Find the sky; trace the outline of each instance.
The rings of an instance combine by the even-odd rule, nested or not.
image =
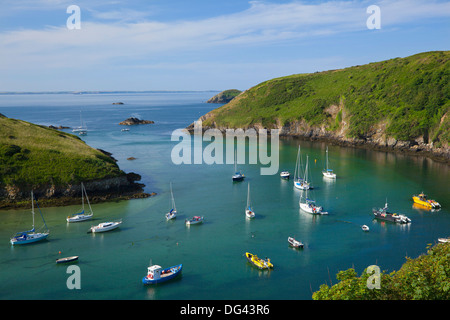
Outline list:
[[[221,0],[0,0],[0,91],[96,91],[203,90],[247,89],[262,82],[276,77],[342,68],[435,50],[450,50],[450,1],[435,0],[307,1],[277,0],[259,1]],[[76,12],[68,9],[72,4],[79,7],[79,19],[75,16]],[[378,7],[379,15],[368,9],[372,4]],[[373,28],[373,22],[379,22],[379,28]],[[79,28],[73,28],[75,22],[79,22]]]

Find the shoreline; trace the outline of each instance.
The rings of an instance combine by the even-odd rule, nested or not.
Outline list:
[[[439,150],[434,149],[419,139],[411,141],[407,141],[397,140],[389,138],[385,138],[376,140],[368,137],[364,139],[352,138],[345,138],[332,132],[327,132],[323,134],[314,130],[304,131],[299,131],[292,133],[284,128],[279,128],[280,132],[279,137],[286,140],[295,139],[306,141],[328,142],[329,144],[359,149],[364,149],[383,152],[387,152],[411,156],[421,156],[446,165],[450,165],[450,152],[449,148],[438,148]],[[220,128],[207,126],[202,128],[202,135],[209,129],[217,129],[224,133],[226,129],[231,129],[235,130],[237,128]],[[259,129],[267,129],[267,136],[270,136],[270,129],[259,127],[261,126],[253,126],[248,128],[242,128],[245,130],[254,128],[257,133]],[[194,123],[185,128],[188,133],[194,135]]]
[[[3,196],[0,200],[0,210],[23,208],[30,207],[31,203],[30,194],[32,188],[36,199],[41,206],[50,207],[57,207],[77,204],[81,203],[81,184],[73,184],[75,185],[57,186],[53,185],[49,186],[35,186],[31,187],[7,186],[0,191]],[[90,203],[101,203],[106,202],[146,198],[157,195],[155,192],[148,193],[144,191],[145,184],[135,182],[141,180],[141,176],[135,173],[127,173],[127,174],[117,177],[88,181],[84,183],[87,191]]]

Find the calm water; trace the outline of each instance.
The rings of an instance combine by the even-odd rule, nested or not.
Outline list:
[[[438,237],[449,236],[450,222],[449,171],[447,166],[422,158],[358,149],[329,146],[330,164],[338,175],[337,181],[326,181],[322,177],[326,144],[284,139],[280,143],[280,169],[294,171],[298,144],[302,146],[302,157],[309,155],[311,176],[315,189],[312,195],[330,214],[326,216],[313,216],[299,211],[299,190],[294,190],[292,181],[281,180],[279,175],[261,176],[258,165],[239,165],[247,177],[244,183],[232,183],[233,165],[174,165],[169,155],[177,142],[170,142],[171,131],[184,127],[218,105],[204,103],[214,92],[172,93],[57,95],[0,95],[0,113],[39,124],[50,125],[79,126],[81,111],[90,133],[82,138],[91,146],[112,152],[122,170],[141,174],[146,192],[158,192],[157,196],[146,199],[106,203],[93,205],[95,220],[68,225],[64,217],[78,210],[80,206],[41,208],[51,232],[48,240],[25,246],[12,247],[8,241],[15,231],[28,230],[32,222],[29,209],[0,211],[0,299],[309,299],[322,283],[336,283],[335,273],[353,267],[360,273],[369,265],[376,264],[383,270],[392,271],[401,267],[407,257],[416,257],[425,251],[428,244],[436,242]],[[154,287],[141,285],[150,261],[163,267],[183,263],[183,276],[175,281]],[[383,206],[387,197],[392,211],[404,213],[412,219],[412,224],[405,226],[372,221],[371,207]],[[68,290],[66,266],[55,265],[55,258],[80,255],[81,290]],[[411,195],[422,190],[440,202],[444,209],[434,212],[412,208]],[[270,272],[261,272],[248,265],[243,255],[246,251],[271,258],[276,268]],[[119,229],[103,234],[86,234],[91,224],[120,218],[124,221]],[[118,123],[131,116],[154,120],[156,124],[131,127],[129,132],[121,132]],[[245,219],[244,210],[247,194],[247,181],[251,183],[252,200],[257,217],[252,222]],[[169,182],[173,182],[173,191],[179,214],[175,221],[166,222],[164,215],[169,208],[170,195]],[[202,214],[205,218],[203,225],[186,227],[183,219]],[[290,249],[287,243],[287,236],[294,236],[306,244],[302,250]],[[364,223],[370,227],[370,232],[364,233],[360,227]],[[125,105],[111,105],[122,100]],[[132,161],[125,160],[132,156],[138,159]]]

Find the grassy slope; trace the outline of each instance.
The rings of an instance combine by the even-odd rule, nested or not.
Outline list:
[[[76,136],[23,121],[0,116],[0,185],[34,186],[43,185],[53,185],[57,186],[116,176],[124,174],[119,168],[113,159],[90,147]]]
[[[218,127],[247,127],[258,123],[268,128],[274,127],[277,120],[283,125],[293,121],[305,120],[310,125],[326,125],[329,130],[338,130],[342,119],[342,112],[333,118],[325,109],[333,104],[343,109],[350,125],[346,135],[350,137],[362,137],[369,132],[374,125],[384,121],[387,125],[386,134],[400,140],[407,140],[423,135],[437,143],[441,141],[449,141],[449,116],[442,118],[447,112],[450,105],[450,51],[421,53],[408,57],[395,59],[342,69],[310,74],[298,74],[266,81],[248,90],[227,104],[211,112],[212,117],[204,120],[204,126],[211,125],[214,121]]]

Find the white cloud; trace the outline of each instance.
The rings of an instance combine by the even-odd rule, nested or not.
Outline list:
[[[89,12],[93,18],[89,21],[85,20],[82,10],[81,30],[69,30],[64,26],[48,26],[38,30],[24,29],[4,32],[0,32],[0,70],[11,72],[63,68],[82,68],[87,70],[101,66],[114,66],[119,63],[132,64],[132,61],[138,60],[145,64],[145,59],[164,61],[165,55],[175,52],[192,52],[206,50],[210,48],[240,48],[247,46],[269,45],[275,43],[311,37],[320,37],[340,33],[366,30],[367,7],[374,3],[370,1],[333,1],[317,3],[292,2],[283,4],[251,1],[248,9],[236,13],[195,20],[158,21],[149,19],[150,13],[127,10],[128,17],[123,17],[123,12],[115,11],[97,11],[91,8]],[[415,23],[421,19],[450,16],[450,3],[420,0],[407,0],[389,1],[385,0],[376,3],[381,9],[382,29],[401,23]],[[62,6],[72,2],[67,0],[40,0],[41,4]],[[84,6],[89,7],[88,1]]]

